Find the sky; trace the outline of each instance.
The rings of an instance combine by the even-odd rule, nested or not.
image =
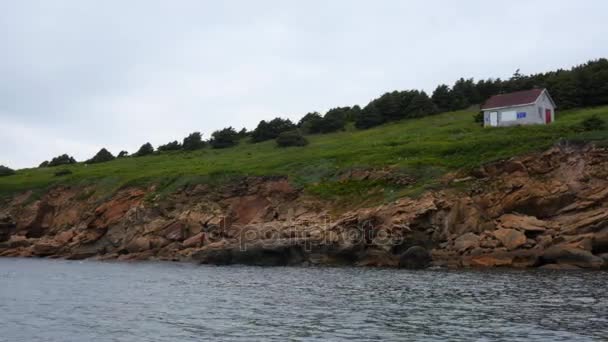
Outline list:
[[[104,0],[0,1],[0,164],[15,168],[31,167],[66,152],[79,160],[88,159],[104,146],[115,154],[122,150],[135,152],[145,141],[157,146],[198,131],[207,139],[214,130],[229,126],[253,129],[260,120],[281,117],[296,121],[309,111],[324,112],[336,106],[364,105],[388,90],[422,89],[430,93],[440,83],[452,84],[458,78],[510,77],[517,69],[526,74],[566,68],[608,55],[608,1],[472,1],[376,1],[340,0],[274,1]]]

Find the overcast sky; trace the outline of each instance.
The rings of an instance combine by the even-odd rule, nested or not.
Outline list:
[[[451,84],[459,77],[508,77],[518,68],[524,73],[540,72],[580,64],[588,60],[608,56],[608,1],[372,1],[259,1],[172,1],[0,0],[0,163],[15,168],[30,167],[59,154],[68,153],[80,161],[90,157],[104,146],[115,154],[123,149],[133,152],[147,140],[156,146],[171,140],[180,140],[190,132],[201,131],[206,139],[213,130],[228,126],[253,128],[261,120],[280,116],[296,120],[309,111],[323,112],[332,107],[367,103],[384,92],[399,89],[424,89],[430,93],[439,82]]]

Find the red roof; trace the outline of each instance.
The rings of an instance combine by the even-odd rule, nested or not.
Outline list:
[[[488,99],[481,107],[481,109],[488,109],[506,107],[529,104],[534,103],[543,92],[546,89],[530,89],[532,90],[519,91],[511,93],[495,95]]]

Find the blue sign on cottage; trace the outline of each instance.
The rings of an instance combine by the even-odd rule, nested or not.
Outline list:
[[[528,113],[524,112],[518,112],[517,115],[517,119],[521,119],[526,118],[526,114]]]

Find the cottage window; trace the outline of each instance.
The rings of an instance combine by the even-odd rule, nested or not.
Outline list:
[[[543,111],[544,113],[543,107],[538,107],[538,113],[540,118],[543,118]]]

